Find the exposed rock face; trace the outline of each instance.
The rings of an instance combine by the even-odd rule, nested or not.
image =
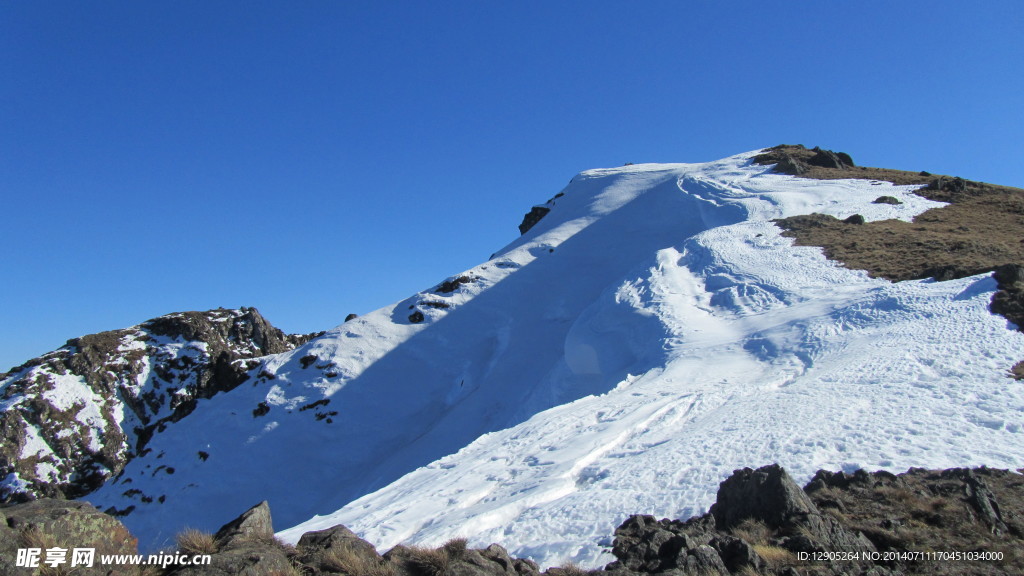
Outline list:
[[[801,145],[780,145],[768,150],[764,153],[754,158],[754,163],[765,164],[775,164],[775,171],[781,173],[797,176],[803,176],[813,172],[812,167],[840,170],[845,170],[856,167],[850,155],[843,152],[835,152],[816,147],[809,150]]]
[[[167,423],[179,420],[195,409],[196,401],[233,388],[246,380],[256,357],[288,351],[315,336],[287,335],[271,325],[253,308],[168,314],[127,329],[99,333],[69,340],[65,346],[11,370],[0,383],[0,501],[15,501],[41,497],[79,497],[98,487],[106,478],[116,475],[133,456],[146,448],[147,441]]]
[[[1024,266],[1016,264],[1008,264],[996,268],[994,276],[998,283],[999,290],[993,296],[991,306],[992,311],[1005,317],[1016,325],[1020,330],[1024,330]]]
[[[534,206],[524,217],[522,222],[518,227],[521,234],[524,234],[528,231],[546,215],[550,212],[550,208],[542,206]]]
[[[32,570],[24,567],[15,567],[18,549],[37,548],[41,550],[39,567],[50,569],[45,564],[45,549],[59,547],[68,551],[64,562],[54,568],[68,570],[63,572],[52,570],[53,574],[73,574],[85,576],[138,574],[138,566],[127,566],[101,565],[100,560],[102,555],[125,555],[137,553],[137,541],[119,521],[97,510],[87,503],[60,500],[43,499],[0,508],[0,576],[27,574]],[[77,547],[87,547],[96,549],[92,567],[84,565],[71,566],[72,550]]]
[[[245,539],[273,539],[272,519],[267,501],[263,501],[253,507],[234,520],[221,527],[215,535],[215,540],[222,546],[229,546]]]

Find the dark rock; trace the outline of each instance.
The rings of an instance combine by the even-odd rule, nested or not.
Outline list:
[[[222,548],[230,547],[248,541],[264,542],[273,540],[273,534],[272,520],[268,503],[263,501],[246,511],[242,515],[221,527],[215,535],[215,539]]]
[[[999,506],[994,495],[987,485],[972,470],[964,470],[962,474],[968,503],[976,510],[980,518],[989,528],[992,534],[1001,535],[1007,531],[1007,526],[1003,521]]]
[[[843,220],[844,223],[858,225],[863,225],[866,221],[862,215],[858,214],[855,214],[850,216]]]
[[[678,567],[682,569],[684,574],[698,576],[730,576],[730,572],[716,551],[711,546],[705,545],[701,545],[689,551],[688,549],[686,557],[679,562]]]
[[[408,320],[412,323],[420,323],[424,321],[425,317],[422,311],[417,310],[408,316]]]
[[[808,170],[807,166],[795,158],[785,153],[777,163],[775,169],[778,172],[791,175],[798,176],[805,174]]]
[[[741,539],[726,535],[717,535],[709,544],[717,550],[724,564],[731,573],[737,573],[748,568],[758,572],[762,571],[765,567],[765,562],[756,552],[751,544]]]
[[[872,203],[878,204],[901,205],[902,203],[900,200],[892,196],[883,195],[875,199]]]
[[[270,410],[270,406],[265,402],[260,402],[257,406],[252,412],[254,417],[259,417],[267,414]]]
[[[344,322],[348,322],[357,318],[358,318],[358,314],[352,313],[350,313],[345,317]]]
[[[999,289],[993,294],[990,305],[990,310],[995,314],[1001,315],[1014,324],[1018,330],[1024,331],[1024,267],[1016,264],[999,265],[995,270],[994,277],[997,281]],[[1015,378],[1020,378],[1024,373],[1024,361],[1014,366],[1011,371]]]
[[[852,159],[848,154],[842,153],[838,153],[828,150],[824,150],[816,147],[812,150],[816,153],[808,159],[807,163],[813,166],[840,169],[852,167],[854,166]]]
[[[455,291],[462,285],[471,283],[475,281],[475,278],[466,275],[462,275],[457,277],[451,278],[443,282],[433,290],[438,293],[450,293]]]
[[[524,234],[534,226],[545,216],[550,212],[550,208],[543,206],[534,206],[529,213],[525,214],[522,222],[518,227],[521,234]]]
[[[715,519],[717,528],[725,530],[737,526],[745,519],[752,518],[763,521],[770,527],[777,528],[796,516],[817,513],[814,503],[780,466],[774,464],[754,470],[749,468],[734,471],[733,475],[720,484],[716,503],[711,508],[710,513]]]
[[[952,178],[941,176],[931,182],[926,188],[931,190],[935,190],[949,192],[955,194],[961,194],[967,192],[967,181],[959,177],[954,177]]]
[[[1017,264],[1006,264],[996,267],[994,273],[994,277],[997,281],[1000,288],[1007,290],[1015,289],[1018,290],[1024,290],[1024,266]]]

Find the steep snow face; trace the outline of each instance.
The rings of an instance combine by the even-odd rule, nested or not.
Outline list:
[[[684,518],[707,510],[721,481],[737,468],[778,462],[803,481],[819,468],[848,470],[979,465],[1019,468],[1024,460],[1024,391],[1005,375],[1024,346],[1024,336],[987,310],[996,282],[984,276],[939,283],[932,281],[892,283],[830,263],[817,248],[792,246],[769,219],[818,211],[843,218],[859,212],[869,220],[910,217],[935,204],[908,193],[914,187],[878,186],[866,181],[813,181],[772,174],[748,163],[749,154],[703,165],[639,166],[586,172],[575,178],[557,207],[528,234],[501,253],[497,260],[556,266],[549,283],[568,282],[585,307],[543,316],[534,330],[544,333],[531,354],[556,360],[541,379],[525,370],[515,383],[536,392],[565,391],[551,407],[510,428],[485,434],[455,454],[442,457],[377,491],[279,534],[292,542],[304,532],[343,523],[383,549],[402,542],[435,545],[455,536],[468,537],[474,546],[496,541],[547,566],[572,560],[588,567],[608,562],[613,528],[633,512]],[[564,294],[556,291],[535,305],[557,310]],[[899,197],[901,206],[871,204],[880,193]]]
[[[614,526],[632,512],[684,517],[707,506],[719,482],[735,468],[779,461],[800,477],[823,468],[977,465],[1020,466],[1024,452],[1019,436],[1024,398],[1002,375],[1024,341],[986,310],[995,283],[989,278],[892,284],[828,263],[815,248],[794,248],[769,219],[813,212],[906,220],[934,204],[910,193],[911,187],[873,186],[867,181],[812,181],[777,175],[750,163],[751,153],[705,164],[643,165],[583,172],[547,206],[552,210],[526,234],[486,262],[413,297],[344,324],[291,352],[265,358],[244,385],[200,403],[186,421],[167,425],[117,479],[88,498],[98,506],[128,512],[123,520],[148,548],[162,544],[184,525],[212,530],[260,500],[269,499],[278,526],[304,523],[282,534],[293,541],[304,531],[344,523],[383,549],[400,542],[437,543],[462,534],[478,545],[495,541],[543,563],[599,563]],[[871,204],[880,193],[899,197],[903,205]]]

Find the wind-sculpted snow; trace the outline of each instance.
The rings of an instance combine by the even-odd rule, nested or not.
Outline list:
[[[948,282],[920,281],[893,284],[829,262],[817,248],[795,248],[769,219],[808,212],[906,219],[935,204],[908,193],[912,187],[877,186],[865,181],[811,181],[763,173],[740,156],[713,165],[663,167],[689,202],[689,220],[673,226],[674,236],[648,254],[645,265],[613,281],[576,321],[566,340],[566,361],[578,371],[606,374],[633,360],[613,388],[540,413],[515,427],[485,435],[457,453],[437,460],[331,514],[315,518],[281,535],[288,539],[309,530],[342,522],[384,549],[400,542],[435,544],[460,535],[477,544],[496,541],[547,566],[571,560],[594,567],[608,561],[611,531],[632,512],[682,519],[707,510],[718,486],[734,469],[779,462],[803,481],[820,468],[843,470],[974,465],[1019,467],[1024,460],[1024,394],[1004,372],[1024,344],[1024,338],[987,310],[996,282],[985,276]],[[623,185],[622,170],[585,172],[583,182],[607,177],[611,187]],[[882,189],[905,202],[900,206],[871,204]],[[641,165],[628,177],[635,181],[663,172]],[[554,232],[559,227],[545,218],[538,226]],[[631,220],[618,225],[642,227],[644,223]],[[523,246],[538,241],[540,236],[523,238]],[[613,211],[602,222],[619,219]]]
[[[302,532],[344,523],[383,550],[400,542],[434,544],[462,535],[478,545],[495,541],[543,563],[601,564],[612,529],[633,512],[681,518],[702,511],[734,468],[778,462],[802,480],[818,469],[942,467],[982,464],[1019,468],[1024,457],[1020,436],[1024,396],[1003,373],[1024,343],[1024,338],[986,310],[995,283],[988,277],[892,284],[828,262],[817,248],[794,247],[770,219],[812,212],[907,220],[934,204],[901,187],[850,180],[816,181],[777,175],[750,163],[751,153],[705,164],[640,165],[581,173],[547,205],[551,212],[491,260],[410,298],[339,326],[292,352],[266,358],[245,385],[201,403],[190,416],[153,437],[150,453],[131,462],[119,478],[89,498],[100,507],[135,508],[122,520],[148,546],[159,545],[184,525],[212,529],[259,500],[269,500],[278,525],[303,524],[282,534],[295,540]],[[901,205],[871,204],[880,193],[898,197]]]

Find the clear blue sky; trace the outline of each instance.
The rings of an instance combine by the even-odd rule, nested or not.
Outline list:
[[[558,192],[577,171],[629,162],[700,162],[779,143],[802,143],[846,151],[860,164],[946,173],[1024,187],[1024,2],[1002,2],[251,2],[36,2],[0,3],[0,242],[4,275],[0,288],[0,372],[83,334],[123,327],[172,311],[253,305],[286,332],[306,332],[334,327],[350,312],[363,313],[408,296],[478,263],[515,238],[522,213]]]

